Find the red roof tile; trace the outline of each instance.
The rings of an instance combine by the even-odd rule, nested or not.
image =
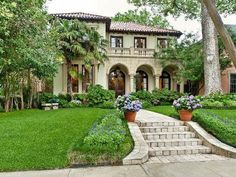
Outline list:
[[[127,32],[136,33],[140,33],[151,34],[149,33],[156,34],[167,34],[179,36],[182,34],[180,31],[178,31],[170,29],[164,29],[157,27],[148,26],[135,23],[131,22],[112,22],[110,26],[110,31],[113,32]]]
[[[52,15],[60,18],[73,19],[89,20],[106,20],[104,21],[108,20],[110,21],[111,19],[110,18],[105,16],[97,15],[86,13],[81,12],[77,12],[75,13],[62,13],[50,14]]]

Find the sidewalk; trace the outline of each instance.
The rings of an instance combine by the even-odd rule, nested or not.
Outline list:
[[[0,177],[236,177],[236,160],[227,160],[225,161],[220,161],[198,162],[172,163],[166,164],[147,164],[131,166],[117,166],[111,167],[113,166],[99,167],[84,168],[70,169],[54,170],[46,171],[34,171],[20,172],[0,173]]]

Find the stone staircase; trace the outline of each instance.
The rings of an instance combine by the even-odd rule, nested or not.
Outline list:
[[[140,125],[140,130],[145,140],[149,147],[149,157],[169,156],[186,155],[211,154],[211,149],[208,147],[204,146],[202,140],[196,137],[195,133],[191,132],[188,127],[184,125],[184,122],[178,121],[173,121],[167,120],[163,121],[159,120],[161,121],[149,122],[140,122],[139,127]]]

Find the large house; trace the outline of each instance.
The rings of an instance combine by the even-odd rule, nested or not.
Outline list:
[[[102,64],[95,62],[88,72],[83,65],[83,61],[79,59],[73,61],[73,68],[82,75],[82,79],[73,80],[73,93],[84,93],[90,84],[99,84],[107,89],[114,90],[117,96],[118,95],[126,94],[134,91],[143,90],[151,91],[156,88],[165,88],[182,92],[184,91],[184,82],[177,82],[175,75],[179,68],[177,63],[171,63],[162,68],[159,60],[154,58],[154,52],[161,48],[166,47],[167,43],[167,38],[172,37],[176,38],[180,37],[182,33],[178,31],[170,29],[164,29],[157,27],[146,26],[134,23],[114,22],[108,17],[84,13],[61,13],[53,15],[61,18],[70,19],[77,19],[86,22],[88,26],[95,28],[105,39],[109,41],[109,45],[107,49],[107,53],[109,60]],[[53,90],[54,94],[62,93],[66,93],[67,89],[67,78],[66,63],[62,63],[58,69],[58,73],[54,79],[54,88]]]
[[[227,68],[227,69],[222,72],[222,89],[224,93],[236,93],[236,69],[232,62],[231,65],[231,66]],[[227,25],[228,28],[236,33],[236,25]]]

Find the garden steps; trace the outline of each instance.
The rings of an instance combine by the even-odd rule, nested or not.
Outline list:
[[[174,126],[157,126],[153,127],[155,126],[151,127],[152,126],[148,127],[140,127],[141,132],[144,133],[151,133],[166,132],[182,132],[189,131],[189,127],[185,126],[176,126],[172,125]]]
[[[142,134],[145,140],[152,140],[167,139],[177,139],[190,138],[194,138],[196,137],[195,133],[187,131],[183,132],[166,132],[150,133],[144,133]]]
[[[197,138],[192,138],[190,139],[167,139],[151,140],[146,140],[147,144],[151,147],[168,147],[185,146],[195,146],[202,145],[203,143],[203,141]]]
[[[211,149],[205,146],[200,145],[198,146],[183,146],[165,147],[149,147],[149,156],[153,157],[156,156],[162,156],[179,155],[197,154],[209,154],[211,153]]]

